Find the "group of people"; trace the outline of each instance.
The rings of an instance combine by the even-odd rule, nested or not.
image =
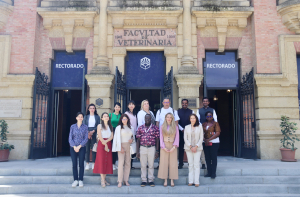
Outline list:
[[[77,123],[71,126],[69,135],[70,151],[72,160],[74,181],[71,187],[83,187],[83,180],[84,170],[93,169],[93,173],[100,174],[102,188],[110,185],[106,179],[106,174],[113,174],[113,170],[118,170],[118,187],[122,187],[123,184],[129,187],[129,175],[132,168],[132,158],[136,157],[140,160],[141,168],[141,186],[144,187],[148,184],[154,188],[154,163],[155,159],[159,158],[158,172],[157,177],[164,180],[164,186],[167,187],[167,179],[171,179],[171,187],[174,187],[174,180],[178,180],[178,169],[182,169],[183,165],[184,150],[188,158],[189,178],[189,186],[199,187],[200,167],[200,159],[203,168],[207,167],[207,172],[206,177],[216,178],[217,158],[217,154],[220,142],[219,137],[221,131],[217,120],[217,116],[215,110],[209,107],[209,98],[203,97],[203,108],[198,109],[196,114],[188,107],[188,99],[181,100],[182,108],[177,111],[170,107],[170,99],[166,98],[163,101],[163,107],[157,111],[156,118],[150,110],[149,101],[144,99],[141,104],[141,109],[137,114],[135,111],[135,101],[129,101],[127,110],[123,115],[121,112],[121,103],[115,103],[113,114],[104,112],[101,117],[97,114],[96,105],[90,104],[87,109],[86,116],[82,113],[78,112],[76,117]],[[90,166],[90,150],[92,150],[92,166]],[[79,158],[79,176],[77,161]],[[86,166],[84,169],[84,157],[86,161]],[[115,165],[118,159],[118,166]]]

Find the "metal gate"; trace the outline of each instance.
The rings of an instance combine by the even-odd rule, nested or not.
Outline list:
[[[171,67],[171,69],[165,77],[164,82],[163,92],[162,96],[163,98],[161,99],[168,98],[169,98],[171,103],[171,107],[173,107],[173,67]]]
[[[43,74],[36,68],[34,87],[33,99],[32,120],[31,143],[30,155],[29,158],[34,159],[47,158],[47,143],[48,123],[47,119],[48,115],[49,98],[50,90],[50,85],[48,81],[48,76],[43,73]]]
[[[122,108],[121,107],[121,112],[124,113],[126,112],[127,106],[127,94],[126,83],[126,79],[125,75],[121,75],[123,74],[118,70],[118,67],[116,67],[115,78],[115,84],[114,97],[114,101],[120,103]]]
[[[254,78],[253,67],[252,70],[248,73],[242,77],[242,79],[240,87],[240,116],[241,120],[240,124],[240,128],[241,150],[241,156],[242,158],[253,159],[257,159],[257,152],[256,133],[256,129],[255,106],[254,83]]]

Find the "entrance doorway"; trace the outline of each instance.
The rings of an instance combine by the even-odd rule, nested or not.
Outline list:
[[[69,156],[70,154],[69,144],[68,139],[71,125],[76,123],[76,114],[81,111],[81,108],[82,90],[54,90],[54,105],[53,110],[54,114],[53,118],[53,152],[54,156]]]
[[[221,130],[220,137],[219,135],[220,141],[220,145],[218,153],[219,156],[235,156],[236,150],[236,145],[237,124],[236,111],[237,113],[236,96],[236,90],[232,90],[228,89],[229,90],[208,90],[208,96],[210,100],[210,107],[214,108],[217,114],[218,122],[220,126]]]
[[[157,112],[161,105],[161,90],[159,89],[132,89],[134,90],[129,90],[129,98],[130,100],[134,100],[136,104],[136,108],[137,112],[141,109],[141,102],[146,99],[149,101],[150,109],[154,114],[155,116]]]

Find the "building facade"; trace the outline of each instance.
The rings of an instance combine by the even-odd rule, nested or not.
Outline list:
[[[148,98],[153,112],[159,110],[163,97],[169,97],[172,101],[173,108],[178,109],[182,98],[190,99],[190,107],[195,111],[202,106],[202,99],[205,95],[210,98],[212,107],[216,109],[222,130],[220,154],[247,158],[280,159],[280,117],[285,114],[293,121],[299,123],[299,112],[297,55],[300,51],[300,27],[299,22],[300,0],[130,0],[0,0],[0,85],[1,119],[7,120],[9,127],[9,143],[14,144],[15,148],[10,155],[10,159],[43,158],[69,154],[67,141],[69,126],[74,123],[76,112],[84,110],[87,104],[96,103],[98,113],[111,112],[115,102],[120,101],[124,110],[129,99],[135,100],[138,108],[143,99]],[[295,157],[300,158],[299,150]]]

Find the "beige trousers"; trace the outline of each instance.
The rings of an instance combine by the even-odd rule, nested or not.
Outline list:
[[[178,169],[177,152],[177,148],[175,148],[175,150],[171,153],[169,153],[162,149],[160,151],[160,161],[159,165],[158,178],[163,179],[178,179]],[[170,150],[173,146],[173,142],[163,142],[165,143],[165,147]]]
[[[154,169],[155,151],[156,151],[155,146],[149,147],[149,148],[141,146],[140,147],[140,153],[141,171],[141,176],[142,182],[147,182],[147,163],[148,165],[148,182],[154,182],[155,177],[154,174]]]
[[[118,181],[119,183],[124,181],[128,181],[129,180],[129,176],[131,167],[131,161],[130,148],[130,144],[128,143],[122,143],[121,146],[124,150],[125,151],[122,155],[121,151],[118,152]]]
[[[205,157],[204,150],[202,150],[200,159],[201,163],[202,164],[206,164],[205,159]]]
[[[200,162],[201,152],[203,151],[198,151],[195,153],[194,154],[191,150],[187,150],[185,151],[188,159],[189,169],[189,184],[200,184],[199,180],[200,176]]]

